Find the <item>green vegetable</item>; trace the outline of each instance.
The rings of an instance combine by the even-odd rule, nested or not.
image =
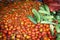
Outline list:
[[[44,9],[49,13],[50,13],[49,7],[45,4],[44,5]]]
[[[60,23],[60,19],[58,19],[58,23]]]
[[[41,22],[40,21],[40,16],[38,12],[34,9],[32,9],[33,14],[35,15],[37,19],[37,23]]]
[[[41,23],[46,24],[50,24],[57,25],[55,23],[48,21],[41,21]]]
[[[44,7],[43,6],[43,5],[39,7],[39,9],[45,11]]]
[[[57,33],[60,33],[60,24],[58,24],[57,23],[56,28]]]
[[[56,40],[60,40],[60,38],[56,38]]]
[[[56,12],[54,11],[51,13],[56,14]]]
[[[60,40],[60,34],[58,33],[57,32],[57,36],[56,40]]]
[[[52,35],[54,35],[54,27],[51,23],[50,25],[50,30]]]
[[[50,14],[46,11],[40,10],[37,12],[45,14]]]
[[[57,32],[57,37],[60,38],[60,34],[58,33]]]
[[[52,21],[54,17],[50,15],[48,16],[43,16],[44,18],[44,20],[48,21]]]
[[[50,15],[50,12],[49,7],[45,4],[39,7],[41,9],[37,12],[46,14]]]
[[[37,24],[36,20],[31,16],[26,16],[35,24]]]
[[[57,17],[57,19],[60,19],[60,16],[59,15],[55,17]]]

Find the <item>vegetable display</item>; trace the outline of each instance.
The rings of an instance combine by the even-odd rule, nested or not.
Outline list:
[[[48,5],[45,4],[40,2],[34,1],[18,1],[16,2],[12,3],[14,4],[7,4],[9,5],[3,8],[2,9],[0,13],[0,39],[3,40],[59,40],[60,38],[60,30],[59,32],[60,28],[60,11],[50,11],[50,7],[49,9]]]

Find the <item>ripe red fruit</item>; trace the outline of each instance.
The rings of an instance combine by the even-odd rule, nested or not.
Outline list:
[[[27,15],[35,16],[33,15],[32,10],[34,8],[37,10],[39,9],[39,6],[41,6],[41,3],[40,2],[36,2],[36,1],[28,1],[26,2],[26,1],[21,1],[19,5],[19,2],[14,2],[13,4],[9,4],[10,5],[5,7],[4,9],[1,11],[1,14],[5,14],[5,15],[2,15],[3,17],[2,18],[3,20],[2,21],[3,21],[3,23],[1,22],[2,25],[4,26],[2,28],[1,30],[4,31],[5,29],[8,32],[6,33],[8,36],[10,40],[12,36],[10,35],[15,34],[16,37],[16,40],[25,40],[25,39],[28,39],[28,40],[31,39],[31,40],[38,40],[41,39],[41,37],[44,37],[45,35],[49,35],[47,34],[47,31],[49,32],[51,32],[49,31],[49,25],[48,24],[41,24],[41,23],[34,24],[33,22],[31,22],[31,20],[29,18],[27,18]],[[4,30],[2,30],[3,28]],[[7,36],[4,36],[7,37]],[[6,25],[8,25],[6,26]],[[48,30],[46,31],[46,30]],[[49,37],[48,38],[49,38]]]

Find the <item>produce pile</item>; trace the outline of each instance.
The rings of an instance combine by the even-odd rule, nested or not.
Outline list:
[[[51,12],[49,8],[46,4],[40,2],[34,1],[17,1],[19,2],[15,2],[12,4],[7,4],[9,5],[3,8],[2,9],[0,13],[0,40],[59,40],[60,39],[60,35],[59,37],[60,33],[59,35],[60,31],[59,32],[60,28],[60,11],[54,12],[56,11]]]

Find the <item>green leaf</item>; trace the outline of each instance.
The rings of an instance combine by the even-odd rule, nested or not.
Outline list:
[[[57,33],[57,37],[60,38],[60,33]]]
[[[2,7],[3,6],[0,6],[0,10]]]
[[[60,40],[60,38],[56,38],[56,40]]]
[[[50,30],[52,34],[53,36],[54,34],[54,27],[51,23],[50,26]]]
[[[48,16],[40,14],[41,18],[41,21],[53,21],[53,19],[54,17],[50,15]]]
[[[53,20],[54,19],[49,19],[47,20],[52,22]]]
[[[51,16],[45,16],[43,17],[48,19],[49,17],[49,19],[54,18],[54,17],[50,15]]]
[[[40,11],[38,12],[46,14],[50,14],[50,10],[48,6],[45,4],[39,7],[40,9]]]
[[[44,7],[43,6],[43,5],[39,7],[39,9],[45,11]]]
[[[40,17],[40,21],[43,21],[43,17],[44,18],[42,14],[40,13],[39,12]]]
[[[40,16],[38,12],[34,9],[32,9],[33,14],[35,15],[37,19],[37,23],[41,22],[40,21]]]
[[[60,34],[58,33],[57,32],[57,36],[56,40],[60,40]]]
[[[51,14],[46,11],[40,10],[37,12],[41,13],[50,15]]]
[[[49,7],[45,4],[44,3],[44,7],[47,12],[50,13],[50,11]]]
[[[58,24],[57,23],[56,28],[57,33],[60,33],[60,24]]]
[[[43,21],[48,21],[48,19],[44,18],[43,17]]]
[[[44,21],[52,21],[54,17],[50,15],[48,16],[43,16]]]
[[[59,18],[60,20],[60,16],[56,16],[58,20]]]
[[[56,14],[56,12],[54,11],[51,13]]]
[[[60,23],[60,19],[58,19],[58,23]]]
[[[46,24],[52,24],[57,25],[55,23],[48,21],[41,21],[41,23]]]
[[[26,16],[35,24],[37,24],[36,20],[31,16]]]

